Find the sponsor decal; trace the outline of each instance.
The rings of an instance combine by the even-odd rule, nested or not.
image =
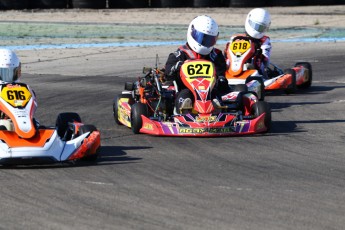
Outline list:
[[[18,84],[13,84],[15,85],[11,84],[6,85],[6,87],[10,89],[17,88],[18,88],[22,87],[22,86]]]
[[[203,122],[215,122],[217,118],[217,116],[197,116],[196,118],[195,116],[195,121],[200,123]]]
[[[153,130],[153,125],[149,123],[144,123],[143,128],[149,130]]]
[[[222,101],[232,101],[236,100],[237,96],[238,96],[239,92],[233,92],[229,93],[225,95],[222,96]]]
[[[261,122],[258,122],[257,127],[257,129],[261,129],[265,128],[265,125],[263,121],[259,121]]]
[[[210,133],[227,133],[234,132],[232,128],[230,127],[224,127],[222,128],[181,128],[179,129],[179,133],[184,134],[193,134]]]

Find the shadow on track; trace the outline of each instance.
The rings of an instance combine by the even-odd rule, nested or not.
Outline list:
[[[133,157],[127,156],[125,150],[135,150],[148,149],[152,147],[138,146],[132,146],[128,147],[118,146],[105,146],[100,148],[100,155],[97,161],[93,161],[81,160],[70,162],[61,162],[49,164],[45,163],[46,164],[14,164],[0,165],[0,169],[48,169],[57,168],[80,167],[85,167],[100,166],[107,165],[122,164],[135,163],[143,158]]]
[[[271,97],[269,96],[276,97],[287,97],[297,95],[295,96],[302,95],[308,95],[319,94],[337,89],[340,89],[345,88],[345,85],[341,84],[342,85],[329,85],[325,86],[317,85],[314,86],[314,85],[307,89],[296,89],[296,91],[294,93],[290,94],[285,93],[284,90],[280,90],[268,91],[266,92],[266,96]],[[333,83],[336,84],[340,84],[338,83]]]

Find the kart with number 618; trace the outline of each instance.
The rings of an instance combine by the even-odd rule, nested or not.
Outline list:
[[[305,89],[310,87],[312,83],[312,65],[308,62],[297,62],[294,67],[283,70],[278,67],[278,66],[271,63],[266,69],[266,76],[261,75],[258,70],[254,68],[255,58],[255,52],[256,52],[254,43],[251,38],[244,36],[238,36],[233,39],[233,42],[228,47],[226,53],[228,54],[229,62],[229,66],[226,72],[226,77],[230,86],[241,84],[246,84],[249,90],[255,91],[259,96],[260,100],[264,100],[265,92],[269,91],[280,90],[284,90],[287,94],[294,93],[297,88],[301,89]]]

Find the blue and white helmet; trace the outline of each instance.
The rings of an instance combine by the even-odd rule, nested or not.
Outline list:
[[[21,72],[21,65],[19,59],[15,53],[11,50],[7,49],[0,49],[0,80],[4,82],[14,82],[18,80],[20,76]]]
[[[218,25],[215,21],[215,20],[210,17],[206,15],[201,15],[203,16],[198,16],[192,20],[192,21],[189,26],[187,33],[187,42],[191,49],[195,51],[197,53],[203,55],[208,55],[212,50],[216,43],[218,37],[219,31]]]
[[[271,22],[271,17],[268,11],[264,9],[260,8],[255,8],[248,13],[245,23],[245,29],[248,35],[252,37],[257,39],[261,39],[265,34],[265,32],[269,29]]]

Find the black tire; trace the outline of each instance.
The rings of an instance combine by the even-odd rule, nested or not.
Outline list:
[[[27,9],[29,6],[29,0],[0,0],[0,10],[4,10],[23,9]]]
[[[68,3],[67,0],[33,0],[35,1],[30,1],[30,8],[35,9],[47,9],[51,8],[56,9],[60,9],[67,8]]]
[[[106,6],[106,1],[104,0],[72,0],[72,7],[75,8],[82,8],[99,9],[104,9]]]
[[[301,2],[300,0],[268,0],[267,3],[268,6],[300,6]]]
[[[272,120],[271,114],[271,110],[270,106],[267,102],[263,101],[258,101],[253,105],[251,111],[252,109],[252,115],[254,115],[256,117],[260,116],[261,114],[266,113],[264,121],[265,126],[267,127],[267,131],[269,131],[271,127],[271,118]]]
[[[118,101],[122,98],[132,98],[132,96],[128,94],[120,94],[116,96],[115,97],[113,101],[113,115],[115,123],[119,125],[121,125],[123,124],[119,121],[118,116],[118,105],[119,107]]]
[[[232,87],[233,91],[238,92],[248,92],[248,88],[246,84],[237,84],[239,85],[235,85]]]
[[[302,66],[308,69],[309,71],[309,76],[308,81],[304,83],[297,87],[303,89],[309,88],[312,84],[312,76],[313,78],[312,68],[311,64],[308,62],[298,62],[294,65],[297,66]]]
[[[193,0],[193,7],[220,7],[221,3],[220,0]]]
[[[111,8],[143,8],[148,7],[149,1],[147,0],[108,0],[108,7]]]
[[[84,125],[79,128],[79,135],[80,135],[84,134],[88,132],[98,131],[98,129],[93,125]],[[83,160],[90,161],[97,161],[97,160],[99,156],[99,149],[97,149],[95,153],[87,156],[83,158]]]
[[[266,0],[255,0],[257,1],[249,0],[231,0],[230,2],[230,6],[235,7],[261,7],[265,6]]]
[[[134,134],[138,134],[141,132],[139,132],[142,127],[142,120],[141,115],[148,117],[148,110],[147,105],[139,102],[140,103],[135,103],[131,108],[131,127]]]
[[[79,114],[72,112],[68,112],[64,113],[60,113],[57,118],[56,121],[56,129],[58,134],[60,138],[64,138],[66,132],[68,128],[68,123],[76,121],[77,122],[81,122],[81,118],[80,118]]]
[[[329,5],[340,4],[340,2],[342,0],[339,0],[339,2],[336,1],[338,0],[301,0],[301,5]]]
[[[181,0],[160,0],[160,6],[164,8],[169,8],[182,7],[184,6],[184,2]]]
[[[288,94],[290,94],[295,93],[296,89],[296,74],[294,70],[292,69],[285,69],[284,72],[284,74],[291,74],[292,76],[292,83],[288,86],[289,87],[285,89],[285,93]]]

